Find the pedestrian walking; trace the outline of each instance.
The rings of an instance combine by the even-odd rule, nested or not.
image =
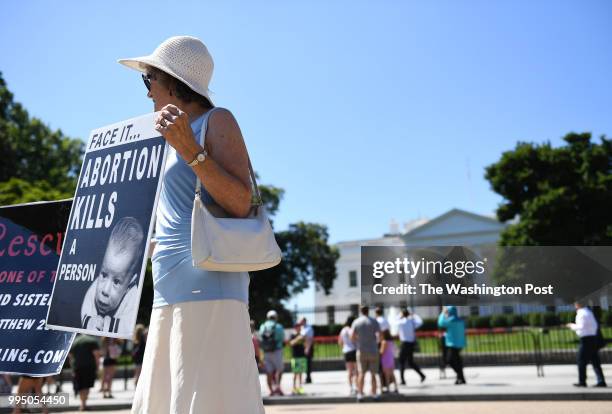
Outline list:
[[[314,334],[314,330],[312,326],[307,323],[307,319],[304,317],[302,317],[299,322],[301,327],[300,331],[300,335],[304,337],[304,343],[307,366],[306,371],[306,383],[312,383],[312,366],[314,354],[315,347]]]
[[[445,334],[444,330],[439,328],[438,333],[438,338],[437,336],[439,350],[440,354],[439,365],[439,379],[446,379],[446,369],[448,357],[448,349],[446,346],[446,341]]]
[[[293,384],[292,395],[300,395],[304,394],[302,376],[306,372],[307,360],[305,355],[304,338],[300,333],[301,325],[299,322],[294,325],[294,333],[291,335],[289,343],[292,352],[291,367],[293,375]]]
[[[114,398],[112,394],[112,384],[118,359],[121,354],[121,350],[120,339],[104,337],[102,340],[103,367],[102,384],[102,388],[103,398]]]
[[[276,311],[270,310],[267,314],[267,320],[261,325],[259,330],[261,345],[264,352],[264,366],[267,377],[267,382],[271,396],[279,395],[280,396],[284,395],[281,389],[281,379],[284,367],[283,361],[284,330],[281,324],[277,322],[278,315]]]
[[[402,317],[401,317],[398,324],[398,334],[400,341],[400,350],[399,359],[401,384],[406,385],[404,374],[406,365],[414,370],[420,377],[421,382],[425,381],[426,377],[414,360],[414,354],[417,342],[416,331],[423,323],[422,319],[416,314],[411,315],[407,308],[402,308]]]
[[[134,331],[133,341],[132,358],[134,365],[134,376],[135,386],[137,386],[141,371],[142,370],[142,366],[146,344],[147,330],[143,324],[137,324]]]
[[[73,384],[75,395],[78,394],[80,399],[80,410],[83,411],[87,409],[87,402],[90,388],[94,386],[97,375],[101,353],[98,340],[91,336],[87,335],[81,335],[74,340],[70,353],[71,359],[71,365],[73,372]]]
[[[377,384],[376,377],[379,372],[379,360],[378,335],[381,331],[378,323],[374,318],[369,316],[369,306],[362,306],[360,310],[361,315],[352,323],[351,330],[352,328],[351,340],[355,343],[357,350],[357,362],[358,374],[357,385],[358,389],[357,396],[357,401],[361,402],[365,396],[363,391],[366,373],[370,371],[371,377],[371,395],[376,400],[380,400],[380,394],[377,393]]]
[[[388,321],[384,315],[384,309],[378,305],[375,309],[375,316],[380,328],[381,333],[378,338],[379,349],[380,349],[383,335],[385,331],[390,331],[390,325]],[[388,392],[388,386],[382,365],[382,361],[383,360],[379,359],[379,374],[380,378],[381,390],[383,393]]]
[[[347,372],[350,391],[350,395],[355,395],[357,392],[357,377],[356,354],[356,349],[355,345],[351,339],[351,325],[356,318],[351,315],[347,319],[338,337],[338,344],[341,346]]]
[[[466,342],[465,337],[465,323],[463,319],[458,316],[457,308],[454,306],[447,306],[439,316],[438,323],[438,327],[445,329],[445,342],[448,352],[448,363],[455,372],[456,376],[455,385],[467,384],[463,372],[463,363],[461,355],[461,351],[465,346]]]
[[[577,356],[578,374],[578,382],[573,386],[582,387],[586,387],[587,383],[586,366],[591,363],[596,376],[597,383],[594,387],[605,387],[607,386],[601,366],[599,355],[599,349],[605,345],[599,325],[593,313],[590,309],[580,302],[575,302],[576,315],[575,322],[566,325],[571,329],[579,336],[579,344]]]
[[[380,358],[382,370],[387,386],[388,393],[389,392],[399,393],[398,386],[394,373],[395,365],[395,346],[392,335],[389,330],[384,330],[381,335],[382,337],[380,351]],[[395,386],[393,392],[391,386]]]
[[[17,396],[23,397],[28,394],[33,394],[39,397],[42,397],[42,387],[44,378],[40,377],[34,377],[25,375],[21,375],[19,379],[17,389]],[[20,403],[16,404],[13,410],[13,414],[21,414],[23,409],[25,408],[25,405],[21,399]],[[42,414],[48,414],[48,407],[43,402],[42,407]]]

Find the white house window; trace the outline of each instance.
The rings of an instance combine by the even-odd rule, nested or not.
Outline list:
[[[357,271],[349,271],[349,287],[357,287]]]

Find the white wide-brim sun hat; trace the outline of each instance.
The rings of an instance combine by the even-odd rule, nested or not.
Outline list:
[[[172,76],[181,81],[194,91],[208,99],[212,103],[208,87],[213,73],[214,65],[212,57],[202,41],[192,36],[175,36],[166,40],[157,47],[151,55],[118,60],[119,63],[145,74],[148,66],[154,67]]]

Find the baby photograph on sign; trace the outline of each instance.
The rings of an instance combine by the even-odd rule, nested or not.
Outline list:
[[[81,309],[82,329],[117,333],[126,331],[130,329],[127,325],[130,321],[131,316],[137,313],[139,302],[138,285],[139,267],[142,257],[144,234],[142,227],[134,217],[123,217],[113,227],[105,251],[101,266],[95,280],[90,286],[84,298]]]

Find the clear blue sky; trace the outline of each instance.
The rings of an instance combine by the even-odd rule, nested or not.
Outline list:
[[[560,143],[563,134],[573,131],[612,135],[612,2],[608,1],[349,1],[140,2],[14,1],[3,4],[0,33],[3,40],[0,69],[15,97],[35,116],[73,137],[87,138],[89,130],[153,110],[139,75],[115,63],[117,58],[146,55],[168,36],[188,33],[204,40],[217,63],[211,86],[216,104],[231,109],[238,119],[261,182],[283,187],[287,193],[275,222],[279,230],[300,219],[328,225],[332,241],[378,237],[387,231],[391,217],[401,222],[421,216],[434,217],[454,207],[491,215],[500,200],[483,178],[484,169],[519,140]]]

